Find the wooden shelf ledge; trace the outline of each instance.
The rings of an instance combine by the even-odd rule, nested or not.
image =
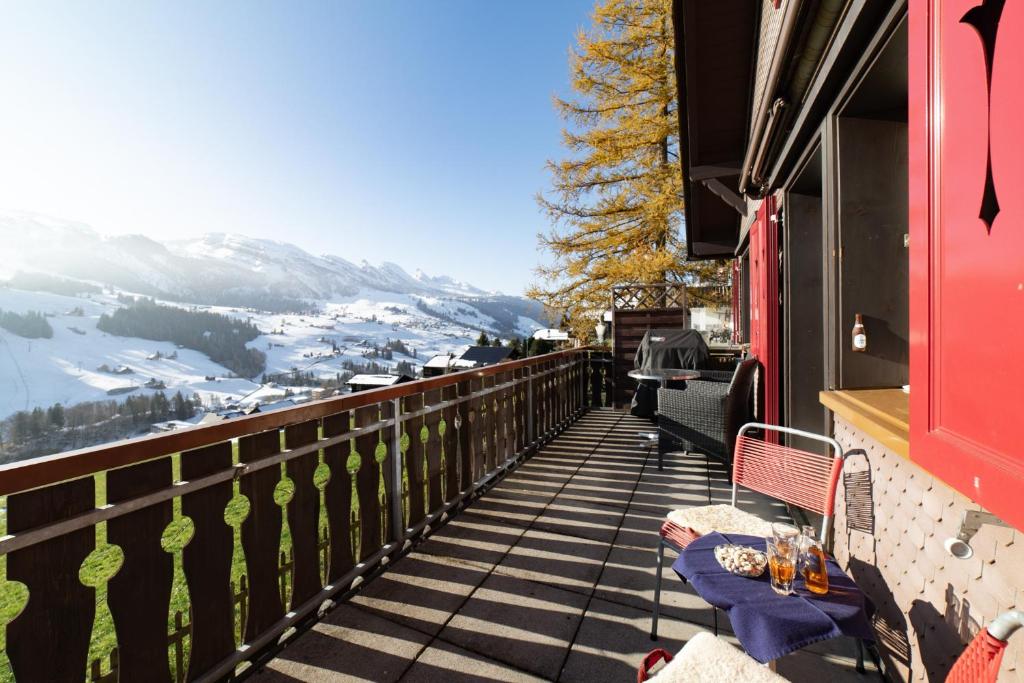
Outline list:
[[[909,457],[909,395],[897,387],[893,389],[868,389],[823,391],[819,392],[819,401],[831,411],[876,440],[885,447],[903,457]]]

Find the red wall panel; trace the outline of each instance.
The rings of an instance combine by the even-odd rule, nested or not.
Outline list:
[[[762,200],[749,233],[751,332],[750,338],[751,352],[762,364],[762,382],[764,401],[761,411],[764,421],[769,424],[779,424],[779,345],[778,232],[775,217],[775,200],[770,196]],[[772,433],[768,436],[773,440],[777,438],[777,434]]]
[[[983,506],[1020,529],[1024,529],[1024,439],[1019,425],[1024,417],[1024,363],[1020,351],[1024,335],[1024,160],[1024,131],[1019,123],[1024,97],[1024,3],[963,0],[910,2],[909,70],[911,285],[911,458]]]

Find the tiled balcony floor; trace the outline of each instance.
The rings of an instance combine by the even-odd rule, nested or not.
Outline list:
[[[655,645],[649,639],[657,531],[668,508],[728,501],[729,488],[721,469],[700,456],[678,454],[667,458],[663,473],[657,470],[657,454],[639,446],[637,431],[650,431],[651,423],[608,409],[590,412],[441,530],[285,649],[252,679],[264,683],[283,681],[465,681],[486,680],[631,681],[642,656]],[[677,578],[666,561],[659,646],[675,652],[699,629],[711,630],[714,611]],[[792,680],[835,681],[864,679],[854,671],[853,641],[841,638],[780,659],[777,671]],[[763,499],[741,504],[771,517],[785,518],[785,510]],[[720,632],[733,642],[724,616],[719,614]]]

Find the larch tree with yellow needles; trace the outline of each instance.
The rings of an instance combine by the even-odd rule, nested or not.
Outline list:
[[[538,194],[537,201],[552,222],[551,230],[538,235],[541,247],[551,255],[551,263],[537,268],[538,280],[527,293],[552,309],[566,312],[569,325],[579,338],[586,339],[601,312],[608,308],[612,287],[619,284],[677,282],[710,285],[728,284],[729,270],[722,262],[686,263],[682,225],[682,199],[671,9],[671,0],[604,0],[594,8],[590,30],[579,30],[570,58],[573,99],[554,98],[555,108],[566,123],[562,136],[567,158],[547,163],[553,181],[550,191]]]

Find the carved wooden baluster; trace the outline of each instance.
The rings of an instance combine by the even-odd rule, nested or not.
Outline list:
[[[234,494],[231,480],[209,486],[182,497],[182,514],[192,519],[194,526],[194,536],[183,550],[183,569],[188,586],[192,612],[191,650],[187,679],[195,680],[234,650],[234,598],[230,580],[233,549],[233,530],[225,521],[225,508]],[[211,446],[181,453],[181,474],[183,480],[193,480],[232,468],[232,449],[229,441]]]
[[[382,513],[379,496],[380,476],[380,468],[375,458],[379,438],[377,430],[358,436],[355,440],[356,449],[360,457],[360,466],[356,476],[356,483],[360,513],[360,561],[364,560],[379,550],[382,545]],[[355,409],[355,427],[365,427],[380,420],[380,406],[376,404]]]
[[[470,400],[470,427],[472,447],[472,482],[479,481],[485,471],[486,461],[486,442],[485,433],[486,421],[484,399],[479,395],[483,385],[482,379],[478,378],[470,380],[470,389],[474,398]]]
[[[553,428],[564,422],[565,417],[565,409],[566,405],[565,392],[564,372],[560,367],[562,361],[556,361],[553,366],[555,370],[552,375],[554,404],[553,411]]]
[[[300,605],[318,593],[322,587],[320,572],[318,548],[318,532],[320,496],[314,482],[314,474],[319,462],[318,451],[287,460],[286,471],[294,486],[294,493],[287,506],[287,517],[292,540],[293,563],[291,603],[293,607]],[[319,420],[313,420],[285,427],[285,444],[288,449],[293,449],[316,442],[318,438]]]
[[[441,413],[446,426],[445,433],[442,438],[442,447],[444,452],[445,468],[445,488],[443,497],[447,500],[452,500],[460,494],[460,473],[462,464],[460,460],[460,430],[456,429],[457,417],[460,419],[457,405],[451,405],[442,409]],[[449,385],[440,390],[443,401],[453,401],[457,399],[459,390],[457,385]],[[436,509],[432,504],[432,510]]]
[[[498,393],[498,429],[497,433],[498,445],[498,459],[499,463],[507,461],[511,456],[513,451],[514,437],[513,431],[514,427],[513,412],[511,389],[505,388]],[[511,380],[511,373],[506,372],[498,375],[497,380],[500,384],[508,384]]]
[[[491,391],[482,398],[481,405],[484,410],[483,431],[482,437],[485,453],[481,474],[488,473],[495,468],[498,460],[497,427],[497,415],[496,410],[497,392]],[[483,378],[481,385],[482,390],[489,390],[494,388],[496,384],[494,374]]]
[[[528,432],[528,407],[529,405],[527,400],[528,386],[527,382],[524,381],[518,385],[518,406],[520,418],[519,427],[519,450],[525,449],[528,444],[529,437]],[[521,377],[525,379],[526,375],[529,371],[528,367],[520,370]]]
[[[29,592],[28,602],[23,611],[7,625],[6,650],[16,681],[82,681],[86,672],[88,651],[95,613],[95,589],[82,584],[79,579],[79,567],[95,547],[95,528],[88,527],[10,553],[7,558],[7,579],[25,584]],[[14,534],[81,514],[93,508],[95,503],[94,480],[90,477],[76,480],[9,496],[7,500],[8,533]]]
[[[426,454],[426,446],[421,439],[422,428],[425,424],[425,417],[408,419],[404,423],[404,430],[408,438],[408,447],[405,453],[404,462],[409,489],[408,499],[409,503],[409,510],[407,526],[412,527],[419,523],[425,517],[425,499],[424,462]],[[420,393],[403,398],[403,407],[406,412],[412,412],[420,410],[424,407],[424,396]],[[396,458],[396,453],[391,455]]]
[[[571,364],[567,371],[567,384],[569,395],[569,412],[572,413],[579,407],[579,397],[580,381],[578,373],[578,365],[576,364],[577,358],[575,357],[571,359]]]
[[[523,429],[524,419],[522,393],[523,382],[519,381],[523,378],[523,370],[520,368],[512,371],[510,379],[516,380],[509,394],[510,404],[511,419],[509,441],[509,448],[513,454],[518,454],[523,446]]]
[[[514,384],[504,391],[505,429],[505,450],[506,458],[510,458],[514,456],[517,451],[517,422],[515,393],[518,386]],[[504,374],[504,380],[508,383],[512,383],[515,377],[514,370]]]
[[[330,478],[325,489],[324,500],[327,516],[330,541],[330,556],[328,564],[328,581],[332,583],[338,580],[354,566],[351,533],[352,478],[347,469],[347,462],[351,447],[347,441],[324,449],[324,463],[330,468]],[[350,428],[350,417],[347,411],[323,418],[323,438],[334,437],[348,432]]]
[[[442,464],[443,446],[439,428],[443,416],[446,421],[446,428],[454,435],[455,429],[451,422],[452,417],[441,409],[429,413],[425,416],[424,423],[428,431],[428,439],[425,445],[425,456],[427,461],[428,501],[429,510],[433,512],[440,508],[443,503],[442,481]],[[442,401],[442,390],[433,390],[425,393],[424,400],[426,405],[436,405]],[[453,448],[452,456],[447,457],[447,465],[451,474],[455,472],[456,467]],[[446,433],[445,437],[449,442],[455,443]],[[454,482],[454,477],[449,479]]]
[[[555,371],[553,374],[553,378],[555,389],[555,397],[556,405],[554,415],[555,426],[562,424],[566,417],[566,409],[567,405],[566,392],[565,371],[562,367],[563,361],[559,360],[554,363]]]
[[[385,452],[384,459],[379,465],[383,481],[382,520],[383,540],[385,544],[392,541],[401,539],[401,533],[398,539],[394,538],[393,526],[391,516],[395,511],[400,517],[402,513],[400,495],[398,500],[395,499],[396,487],[394,483],[395,470],[393,458],[401,456],[393,452],[393,427],[386,430],[378,432],[378,450]],[[397,418],[394,403],[390,400],[379,404],[380,419]]]
[[[130,680],[169,681],[171,677],[167,649],[167,626],[173,570],[173,556],[161,547],[161,537],[173,516],[172,501],[166,501],[111,519],[107,524],[107,538],[110,543],[120,546],[124,554],[123,566],[109,581],[107,598],[115,628],[119,650],[119,679]],[[172,464],[169,456],[159,459],[107,472],[107,499],[109,503],[116,503],[169,487],[172,483]]]
[[[575,394],[576,382],[574,382],[575,374],[575,369],[570,358],[563,362],[568,366],[563,370],[564,404],[563,414],[566,421],[569,418],[575,406],[574,400]]]
[[[457,419],[461,426],[458,432],[459,445],[458,449],[460,465],[458,491],[464,493],[470,489],[474,480],[474,453],[471,417],[473,413],[472,406],[472,400],[461,400],[457,405]],[[463,381],[457,385],[459,398],[470,396],[472,391],[471,381]],[[449,498],[454,497],[450,491]]]
[[[545,361],[539,365],[539,370],[543,373],[540,380],[540,407],[538,435],[546,435],[550,428],[551,422],[551,393],[550,389],[551,385],[550,361]]]
[[[243,475],[240,481],[240,493],[249,499],[250,511],[240,527],[248,580],[248,611],[245,628],[245,641],[252,641],[283,617],[284,611],[278,584],[278,555],[280,547],[282,527],[282,508],[274,501],[274,489],[281,479],[280,466],[274,465]],[[276,429],[268,432],[242,437],[239,441],[239,460],[244,463],[254,463],[280,452],[280,435]]]

